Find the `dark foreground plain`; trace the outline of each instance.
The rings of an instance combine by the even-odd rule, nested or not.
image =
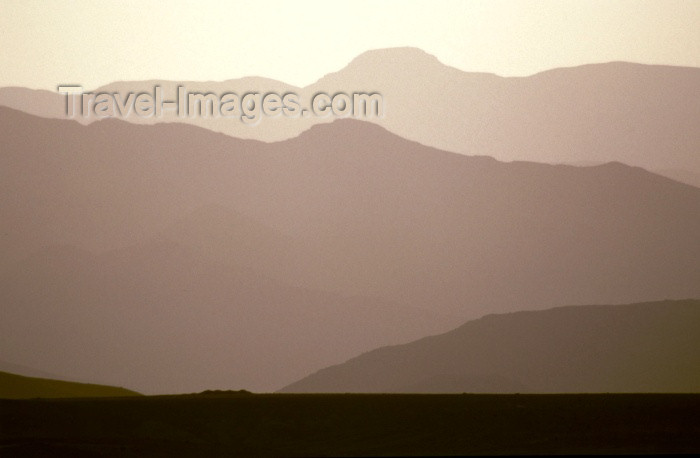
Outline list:
[[[513,454],[619,454],[700,453],[700,394],[490,395],[438,395],[284,394],[210,393],[203,395],[193,395],[98,399],[0,400],[0,456],[281,456]]]

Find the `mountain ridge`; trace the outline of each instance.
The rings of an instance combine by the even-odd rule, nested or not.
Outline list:
[[[84,380],[109,380],[147,392],[190,392],[205,389],[274,390],[320,367],[383,344],[403,342],[452,328],[456,323],[488,313],[528,307],[545,308],[564,303],[613,303],[698,296],[700,190],[618,163],[595,168],[498,161],[487,157],[471,157],[427,147],[366,123],[348,120],[318,127],[302,136],[279,144],[237,139],[192,126],[165,124],[144,127],[114,119],[85,126],[71,121],[40,118],[2,107],[0,114],[0,265],[0,300],[8,304],[0,328],[5,358]],[[75,335],[75,322],[84,323],[82,335]],[[103,354],[119,362],[110,365]]]
[[[192,90],[235,91],[242,94],[249,91],[297,92],[306,103],[318,91],[335,92],[373,91],[382,94],[388,109],[387,116],[368,120],[384,126],[397,135],[440,149],[465,154],[488,155],[504,160],[529,160],[539,162],[619,161],[651,170],[679,169],[691,177],[700,172],[697,156],[700,140],[693,122],[700,114],[700,69],[613,61],[547,70],[523,77],[505,77],[484,73],[472,73],[449,67],[419,49],[391,48],[367,51],[336,72],[330,73],[302,89],[282,82],[255,77],[217,82],[189,82]],[[264,118],[257,128],[229,119],[183,119],[188,122],[235,137],[275,142],[291,138],[313,125],[327,123],[332,119],[313,117],[305,118]],[[65,103],[59,93],[49,102],[50,92],[37,93],[35,102],[31,93],[20,95],[10,88],[1,88],[0,104],[51,117],[60,117]],[[144,90],[146,85],[159,82],[171,89],[178,83],[169,81],[109,83],[98,90]],[[152,124],[159,120],[131,118],[129,122]],[[399,69],[377,71],[373,66]],[[78,118],[82,124],[91,121]]]
[[[699,356],[694,352],[698,339],[693,331],[700,321],[700,299],[617,305],[564,306],[545,310],[491,314],[468,322],[444,334],[426,337],[407,344],[383,347],[357,356],[343,363],[325,368],[284,388],[279,392],[451,392],[520,393],[649,392],[696,392],[700,385]]]

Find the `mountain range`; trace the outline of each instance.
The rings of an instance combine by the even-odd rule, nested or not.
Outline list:
[[[392,48],[369,51],[357,57],[344,68],[302,88],[266,78],[250,77],[220,82],[181,82],[154,80],[117,82],[98,88],[91,92],[152,92],[155,85],[160,85],[167,96],[175,95],[180,84],[190,92],[235,92],[241,96],[249,92],[297,93],[307,106],[317,92],[335,93],[376,92],[383,96],[386,116],[367,119],[402,137],[439,149],[471,155],[488,155],[504,161],[523,160],[549,163],[598,162],[616,161],[643,168],[700,187],[700,130],[696,128],[700,113],[700,69],[616,62],[550,70],[527,77],[503,77],[486,73],[469,73],[444,65],[433,56],[415,48]],[[272,142],[293,138],[314,125],[332,121],[333,117],[265,118],[256,127],[228,118],[180,118],[168,111],[162,119],[131,116],[125,119],[135,123],[185,122],[236,137]],[[0,104],[43,117],[65,118],[65,98],[56,92],[10,87],[0,89]],[[85,124],[96,118],[78,119]]]
[[[112,119],[82,125],[74,121],[42,118],[0,106],[0,301],[3,305],[0,327],[0,357],[80,380],[103,381],[152,393],[230,389],[275,390],[319,369],[381,346],[398,344],[440,333],[485,314],[547,308],[563,304],[625,303],[700,296],[700,189],[616,162],[589,167],[498,161],[492,158],[451,153],[407,140],[371,123],[347,119],[318,125],[289,140],[270,143],[236,138],[185,124],[136,125]]]

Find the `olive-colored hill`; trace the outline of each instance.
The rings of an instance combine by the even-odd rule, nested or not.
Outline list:
[[[140,396],[139,393],[123,388],[104,385],[90,384],[24,376],[4,372],[0,372],[0,398],[7,399],[50,398],[111,397]]]

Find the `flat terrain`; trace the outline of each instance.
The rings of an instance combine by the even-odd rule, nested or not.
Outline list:
[[[266,394],[262,395],[213,393],[208,395],[165,396],[103,399],[0,400],[0,456],[151,456],[272,455],[276,456],[478,454],[578,454],[584,453],[639,454],[700,452],[700,394],[515,395],[458,395]]]

